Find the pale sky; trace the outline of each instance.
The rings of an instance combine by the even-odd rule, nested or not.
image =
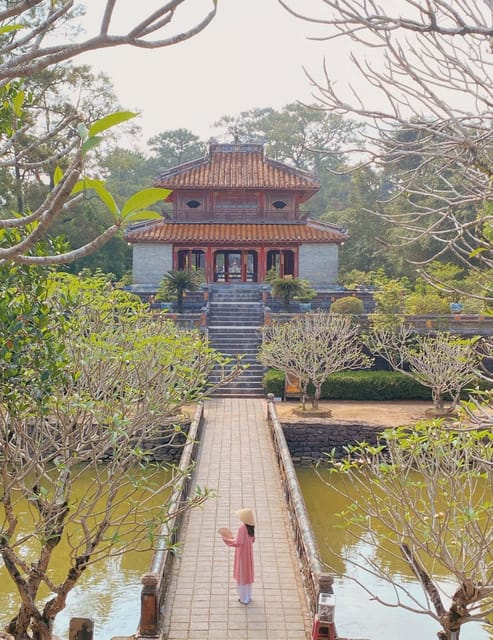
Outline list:
[[[309,81],[303,71],[303,65],[316,75],[321,75],[324,54],[335,77],[344,79],[349,69],[340,50],[342,43],[323,43],[311,41],[307,38],[321,32],[318,27],[295,18],[283,9],[276,0],[218,0],[218,15],[204,31],[186,42],[159,50],[142,50],[129,47],[120,47],[78,57],[75,62],[86,62],[105,72],[112,78],[117,95],[123,107],[141,112],[138,122],[142,128],[144,141],[155,134],[170,129],[187,128],[206,141],[217,132],[211,126],[220,116],[233,115],[257,107],[271,107],[278,109],[293,101],[314,102]],[[152,8],[158,0],[117,0],[122,22],[135,23],[139,4]],[[84,0],[90,18],[96,22],[101,13],[102,0]],[[190,0],[189,7],[196,17],[204,15],[203,6],[209,7],[209,0]],[[307,8],[320,4],[319,0],[305,0]]]

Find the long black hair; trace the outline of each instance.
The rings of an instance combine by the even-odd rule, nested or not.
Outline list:
[[[245,524],[248,534],[250,537],[254,537],[255,533],[255,526],[253,525]]]

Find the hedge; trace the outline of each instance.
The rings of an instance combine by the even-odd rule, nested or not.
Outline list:
[[[422,385],[400,372],[380,370],[367,370],[363,371],[346,371],[331,375],[321,388],[321,400],[419,400],[432,401],[431,389]],[[263,383],[265,394],[273,393],[275,397],[283,397],[285,376],[281,371],[270,369],[264,374]],[[484,381],[478,381],[477,388],[482,389],[490,388],[489,384]],[[472,385],[467,385],[462,397],[467,398]],[[313,385],[308,385],[308,395],[313,394],[314,390]]]

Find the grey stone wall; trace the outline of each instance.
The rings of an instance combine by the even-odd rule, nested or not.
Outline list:
[[[133,262],[132,271],[134,284],[145,285],[159,286],[160,283],[165,273],[173,268],[172,251],[172,246],[163,244],[151,244],[145,243],[139,244],[137,243],[133,245]]]
[[[299,277],[308,280],[314,285],[324,286],[337,284],[338,280],[338,245],[306,244],[302,244],[299,250]]]
[[[290,422],[281,424],[288,448],[295,464],[309,464],[324,459],[324,452],[329,452],[334,448],[337,457],[342,457],[344,453],[343,449],[345,445],[364,441],[370,444],[376,444],[378,434],[382,431],[383,427],[368,423],[351,421],[331,421],[325,422],[306,422],[300,423]]]

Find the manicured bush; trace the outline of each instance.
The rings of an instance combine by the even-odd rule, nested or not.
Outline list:
[[[392,371],[350,371],[332,374],[322,387],[322,398],[327,399],[350,400],[431,400],[431,390],[421,385],[404,374]]]
[[[351,296],[346,296],[338,299],[333,302],[330,307],[330,312],[336,314],[346,314],[359,315],[363,314],[364,308],[362,300],[358,298]]]
[[[431,391],[399,372],[383,371],[348,371],[331,375],[327,381],[322,385],[321,400],[431,400]],[[285,376],[283,372],[271,369],[264,374],[263,382],[265,393],[272,393],[277,397],[283,397]],[[314,389],[309,384],[308,394],[313,393]]]
[[[264,375],[263,379],[263,383],[264,389],[266,395],[270,393],[274,394],[275,397],[283,397],[285,380],[285,374],[279,370],[269,369]]]
[[[402,373],[393,371],[347,371],[334,374],[322,385],[321,394],[321,400],[349,400],[360,401],[413,400],[431,401],[431,390]],[[266,372],[263,379],[265,394],[272,393],[277,397],[283,397],[284,385],[284,372],[270,369]],[[477,384],[468,385],[463,394],[464,400],[468,397],[472,388],[487,389],[491,386],[484,381],[479,380]],[[313,387],[308,385],[308,395],[313,394]]]
[[[413,315],[440,314],[450,314],[450,302],[436,293],[426,292],[428,293],[415,293],[408,296],[405,301],[405,312]]]

